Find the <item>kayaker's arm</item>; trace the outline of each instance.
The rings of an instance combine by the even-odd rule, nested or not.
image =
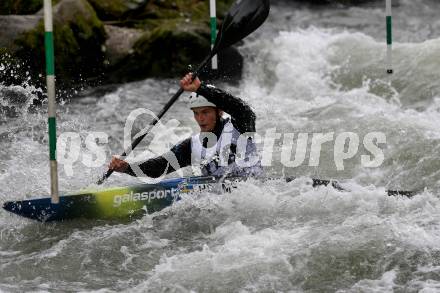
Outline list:
[[[149,177],[153,178],[157,178],[161,176],[166,172],[166,174],[172,173],[176,170],[168,161],[164,155],[154,158],[150,159],[140,164],[139,167],[144,174]],[[189,138],[171,148],[170,152],[174,154],[177,160],[180,167],[181,168],[191,165],[191,139]],[[136,174],[130,166],[123,172],[132,176],[137,176]]]
[[[232,122],[234,126],[240,133],[251,132],[256,132],[255,127],[256,115],[252,109],[245,101],[211,85],[207,85],[202,83],[200,87],[198,88],[197,93],[203,96],[208,100],[227,113],[233,118]]]

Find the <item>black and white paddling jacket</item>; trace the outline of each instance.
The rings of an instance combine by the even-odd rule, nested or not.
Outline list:
[[[232,175],[239,176],[258,176],[262,175],[262,169],[256,145],[250,136],[244,135],[240,137],[241,134],[256,132],[255,124],[256,116],[252,109],[243,100],[210,85],[206,85],[202,83],[197,93],[201,95],[231,116],[231,118],[219,118],[213,132],[205,133],[199,133],[187,139],[172,147],[169,152],[160,156],[148,160],[138,165],[141,171],[148,177],[157,178],[161,176],[175,171],[179,168],[190,166],[200,166],[204,176],[212,175],[215,176]],[[131,167],[125,172],[135,177],[136,174]],[[178,164],[170,162],[170,158],[176,158]]]

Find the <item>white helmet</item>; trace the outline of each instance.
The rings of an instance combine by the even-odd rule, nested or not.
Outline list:
[[[194,92],[193,92],[189,98],[189,108],[191,109],[199,107],[217,107],[214,103],[210,102],[204,97]]]

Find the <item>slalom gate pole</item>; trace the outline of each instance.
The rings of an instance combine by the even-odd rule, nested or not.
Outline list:
[[[51,204],[59,204],[58,177],[56,155],[56,111],[55,88],[54,52],[53,28],[52,13],[52,4],[51,0],[44,0],[44,15],[45,37],[45,46],[46,68],[46,78],[48,102],[48,120],[49,142],[50,171],[51,187]]]
[[[391,0],[386,0],[386,29],[387,49],[387,71],[388,75],[393,73],[392,54],[392,15]]]
[[[211,51],[213,48],[216,40],[217,32],[217,28],[216,9],[216,0],[210,0],[210,17],[211,37]],[[218,62],[217,55],[216,55],[212,58],[211,67],[214,71],[218,69]]]

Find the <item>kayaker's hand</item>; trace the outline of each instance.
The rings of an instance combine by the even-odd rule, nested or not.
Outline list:
[[[127,162],[121,159],[117,156],[113,156],[111,161],[108,167],[109,169],[114,171],[123,173],[128,169],[129,165]]]
[[[188,73],[187,75],[180,80],[180,85],[185,91],[192,92],[196,92],[199,88],[201,84],[201,82],[197,76],[194,80],[194,81],[191,82],[192,78],[192,73]]]

